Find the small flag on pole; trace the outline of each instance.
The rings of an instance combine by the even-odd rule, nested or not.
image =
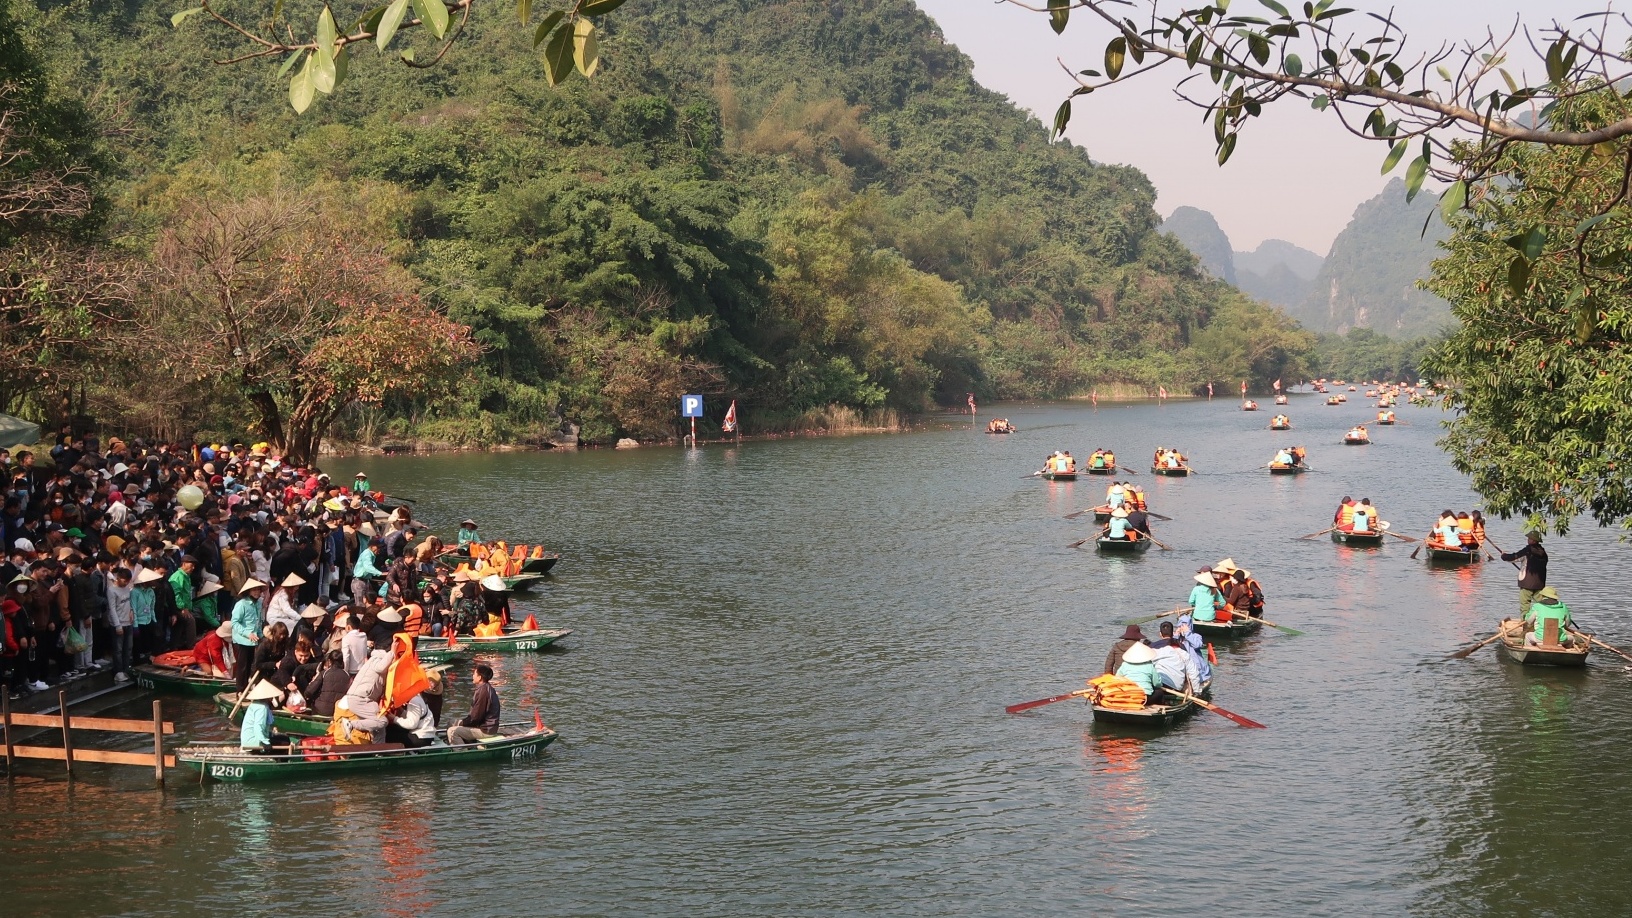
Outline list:
[[[1248,389],[1248,385],[1246,381],[1243,381],[1241,385],[1241,391],[1242,395],[1246,394]]]
[[[727,433],[734,432],[737,428],[736,400],[732,400],[722,424],[722,431]]]
[[[1214,387],[1212,382],[1207,383],[1207,389],[1209,398],[1212,398],[1214,394]]]
[[[1091,402],[1093,406],[1097,407],[1097,387],[1091,393]]]
[[[1273,389],[1277,392],[1279,392],[1281,388],[1281,379],[1276,379],[1273,383]]]
[[[1167,390],[1163,387],[1159,387],[1159,399],[1164,400],[1168,397]]]

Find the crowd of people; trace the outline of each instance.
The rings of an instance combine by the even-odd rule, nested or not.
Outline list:
[[[1341,532],[1360,534],[1371,534],[1380,532],[1383,528],[1379,511],[1372,504],[1368,497],[1357,500],[1345,494],[1334,514],[1332,527]]]
[[[283,462],[266,444],[181,444],[112,438],[104,446],[94,435],[63,431],[46,461],[26,450],[0,456],[10,486],[0,509],[0,537],[7,552],[0,573],[6,592],[0,603],[0,680],[16,698],[92,671],[111,668],[116,682],[130,682],[132,666],[173,651],[190,652],[200,670],[232,673],[242,690],[254,673],[304,676],[278,683],[309,687],[331,662],[336,634],[355,633],[378,649],[389,649],[394,634],[466,633],[509,617],[508,598],[492,564],[450,572],[435,564],[444,547],[434,536],[423,539],[408,507],[396,506],[384,520],[380,495],[358,474],[348,488],[314,467]]]
[[[1442,511],[1436,523],[1425,539],[1426,544],[1433,548],[1476,552],[1483,546],[1485,539],[1485,519],[1479,510],[1458,512],[1447,509]]]
[[[1188,457],[1178,450],[1164,447],[1160,447],[1155,450],[1153,458],[1153,468],[1164,469],[1177,469],[1185,467]]]

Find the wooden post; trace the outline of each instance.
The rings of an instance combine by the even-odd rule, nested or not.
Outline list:
[[[5,736],[5,751],[7,775],[8,779],[12,776],[14,764],[13,744],[9,691],[0,688],[0,728],[4,728]]]
[[[65,689],[59,691],[59,705],[58,712],[61,719],[64,749],[65,753],[64,757],[66,772],[71,778],[73,770],[73,751],[70,724],[70,720]]]
[[[164,773],[165,763],[164,758],[162,704],[161,700],[155,699],[153,703],[153,720],[155,771],[156,784],[162,786],[164,782]]]

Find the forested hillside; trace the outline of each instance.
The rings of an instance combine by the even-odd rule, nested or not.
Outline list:
[[[104,244],[149,266],[170,295],[151,297],[174,321],[177,242],[205,214],[263,212],[287,223],[286,237],[378,252],[403,268],[415,295],[471,329],[483,349],[475,367],[449,387],[393,388],[368,411],[350,405],[338,420],[349,436],[413,435],[471,444],[542,439],[567,421],[589,441],[670,435],[682,391],[739,399],[748,429],[796,426],[837,410],[914,412],[972,391],[995,397],[1068,395],[1113,382],[1183,391],[1214,382],[1296,376],[1313,341],[1281,316],[1202,274],[1188,250],[1158,232],[1151,185],[1136,169],[1092,164],[1080,148],[1048,142],[1046,127],[973,81],[969,61],[907,0],[716,2],[633,0],[602,22],[601,72],[552,89],[513,12],[485,9],[472,18],[469,36],[435,69],[411,69],[367,51],[352,64],[342,89],[295,116],[273,61],[220,66],[190,51],[202,34],[219,58],[245,49],[198,17],[173,30],[167,3],[10,3],[57,93],[84,101],[106,132],[100,182]],[[110,364],[91,382],[90,407],[111,421],[136,424],[167,391],[183,397],[202,430],[238,431],[255,419],[242,386],[191,386],[167,364],[143,366],[126,379]],[[43,413],[41,393],[15,390],[11,406]]]

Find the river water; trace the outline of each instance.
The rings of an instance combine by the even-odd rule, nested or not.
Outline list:
[[[540,713],[563,737],[538,763],[263,786],[172,784],[161,793],[139,769],[89,768],[71,785],[39,762],[0,792],[0,894],[15,916],[288,914],[635,915],[1206,915],[1624,915],[1632,910],[1632,875],[1623,865],[1632,794],[1625,744],[1632,684],[1621,660],[1600,652],[1584,672],[1521,669],[1486,649],[1463,661],[1436,662],[1516,610],[1515,571],[1501,562],[1467,570],[1430,570],[1403,541],[1366,551],[1293,537],[1325,528],[1340,496],[1370,496],[1397,531],[1421,536],[1442,507],[1474,507],[1472,493],[1433,445],[1439,413],[1410,407],[1367,448],[1338,446],[1342,430],[1371,416],[1360,398],[1338,408],[1298,395],[1290,434],[1265,429],[1271,412],[1241,413],[1230,400],[1127,405],[997,405],[1021,432],[996,438],[950,416],[917,433],[614,452],[447,455],[359,460],[377,486],[418,499],[418,513],[447,535],[469,513],[490,537],[545,542],[565,555],[553,578],[518,607],[574,634],[548,655],[494,658],[507,715]],[[1182,603],[1195,568],[1227,556],[1253,571],[1268,593],[1267,618],[1308,634],[1264,633],[1220,652],[1215,700],[1270,727],[1251,731],[1210,713],[1156,736],[1099,727],[1077,701],[1006,716],[1003,705],[1070,691],[1096,672],[1125,619]],[[1119,559],[1064,547],[1092,527],[1061,515],[1101,502],[1104,479],[1052,484],[1025,478],[1056,447],[1083,456],[1099,445],[1115,449],[1146,486],[1166,551]],[[1615,577],[1625,550],[1612,533],[1589,529],[1550,543],[1553,581],[1588,629],[1632,648],[1632,618]],[[226,737],[202,701],[170,700],[166,712],[189,737]],[[1200,475],[1152,480],[1146,459],[1156,445],[1183,447]],[[1312,474],[1273,478],[1261,469],[1279,443],[1307,445]],[[1516,524],[1492,521],[1490,535],[1510,550],[1523,543]],[[143,717],[152,699],[134,692],[122,712]]]

